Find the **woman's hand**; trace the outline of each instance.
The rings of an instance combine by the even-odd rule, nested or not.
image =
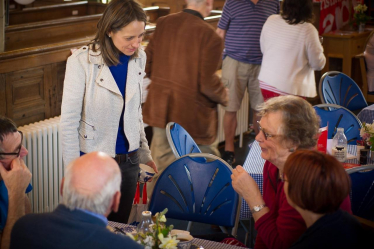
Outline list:
[[[155,172],[158,173],[157,167],[155,163],[153,162],[155,161],[150,161],[145,164],[149,166],[153,169],[154,169]],[[150,178],[147,182],[152,182],[153,178],[154,177]]]
[[[232,185],[235,191],[244,198],[249,205],[252,206],[251,204],[257,205],[259,203],[263,203],[263,201],[260,190],[259,189],[257,184],[251,176],[246,172],[242,166],[237,166],[232,172],[231,178],[232,180]]]
[[[154,161],[150,161],[145,164],[149,166],[157,173],[158,173],[158,170],[156,164],[155,165]]]

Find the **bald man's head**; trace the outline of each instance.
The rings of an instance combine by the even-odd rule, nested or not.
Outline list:
[[[62,203],[70,209],[72,210],[78,208],[84,209],[99,214],[105,215],[110,211],[114,196],[120,191],[121,175],[118,165],[113,158],[102,152],[93,152],[84,155],[69,164],[65,171],[65,176],[62,188],[63,199]]]

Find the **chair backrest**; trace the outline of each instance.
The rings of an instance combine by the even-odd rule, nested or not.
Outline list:
[[[364,96],[361,90],[355,82],[349,77],[343,73],[336,71],[331,71],[324,74],[321,78],[319,85],[319,93],[322,103],[333,104],[339,105],[347,108],[352,111],[360,110],[368,106]]]
[[[347,139],[348,144],[356,145],[356,141],[360,139],[360,130],[362,126],[361,122],[356,116],[356,115],[344,107],[332,104],[321,104],[313,107],[316,111],[317,115],[319,115],[321,120],[320,127],[325,127],[329,123],[328,134],[328,139],[332,139],[337,132],[337,128],[344,128],[344,132]]]
[[[178,124],[173,122],[169,122],[166,127],[166,133],[168,141],[169,144],[176,158],[192,153],[201,153],[201,151],[196,143],[190,135],[182,126]]]
[[[352,213],[357,216],[361,217],[368,220],[374,221],[374,165],[367,165],[369,166],[364,166],[352,168],[347,170],[347,172],[351,179],[351,201]]]
[[[159,177],[155,185],[150,202],[149,209],[152,213],[161,212],[163,209],[168,208],[167,217],[175,219],[183,220],[233,227],[232,235],[235,235],[237,230],[239,220],[241,203],[241,197],[234,191],[231,180],[232,168],[223,160],[216,156],[204,153],[194,153],[180,158],[175,161],[166,168]],[[201,162],[197,159],[202,157],[212,161]]]

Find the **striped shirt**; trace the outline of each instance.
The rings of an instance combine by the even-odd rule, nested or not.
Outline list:
[[[262,55],[260,47],[260,36],[262,28],[265,22],[270,15],[279,13],[279,0],[259,0],[256,5],[250,0],[227,0],[224,6],[222,16],[217,27],[226,31],[224,57],[227,55],[230,57],[241,62],[253,64],[261,64],[262,60]]]

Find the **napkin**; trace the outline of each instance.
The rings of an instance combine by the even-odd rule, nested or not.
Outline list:
[[[185,230],[172,229],[170,233],[171,233],[171,237],[172,236],[179,234],[186,234],[190,235],[190,232]]]

